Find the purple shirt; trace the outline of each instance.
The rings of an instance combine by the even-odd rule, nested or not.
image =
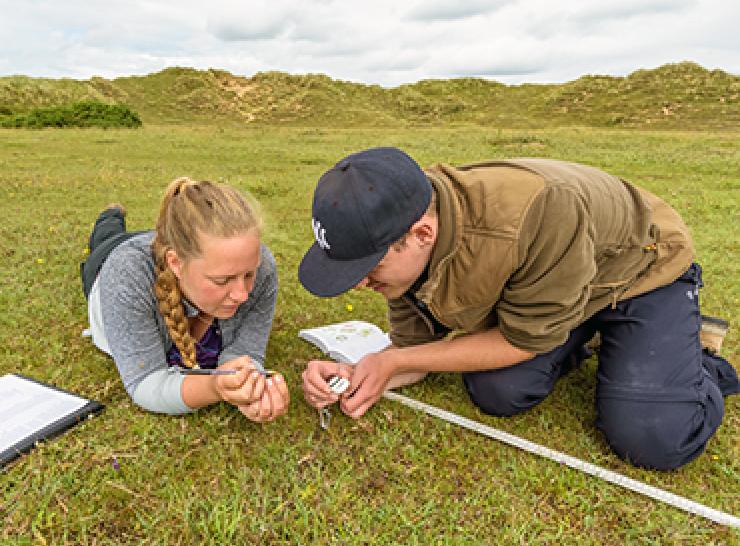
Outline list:
[[[202,336],[200,340],[196,341],[196,361],[201,368],[216,368],[218,364],[218,358],[222,349],[222,338],[221,331],[216,318]],[[174,343],[165,355],[169,366],[175,366],[184,367],[180,351]]]

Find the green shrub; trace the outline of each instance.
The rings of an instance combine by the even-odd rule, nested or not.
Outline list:
[[[66,106],[36,108],[27,113],[11,115],[0,120],[0,126],[15,128],[73,127],[92,127],[111,128],[118,127],[135,128],[141,126],[141,120],[138,114],[125,105],[119,104],[108,104],[96,101],[82,101]]]

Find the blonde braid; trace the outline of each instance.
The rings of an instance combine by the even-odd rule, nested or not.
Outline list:
[[[251,232],[261,233],[261,220],[257,203],[250,197],[228,186],[207,181],[197,182],[185,177],[175,180],[169,185],[162,200],[156,227],[156,234],[151,246],[155,264],[155,277],[154,290],[158,305],[171,338],[179,350],[185,366],[198,368],[195,341],[190,333],[188,320],[182,303],[183,295],[176,276],[167,264],[166,255],[169,250],[174,250],[182,262],[201,255],[200,234],[226,238]]]
[[[184,365],[189,368],[197,368],[196,351],[195,342],[189,331],[189,323],[184,311],[184,307],[182,303],[182,295],[176,277],[166,264],[165,258],[166,248],[155,240],[153,244],[153,252],[155,259],[155,271],[156,277],[154,285],[154,290],[159,310],[162,315],[171,338],[179,350]]]

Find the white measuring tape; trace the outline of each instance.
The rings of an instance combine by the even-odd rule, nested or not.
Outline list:
[[[623,487],[686,511],[703,517],[723,525],[740,528],[740,518],[706,506],[615,472],[548,448],[498,429],[390,391],[386,391],[383,395],[386,399],[393,400],[412,408],[500,441],[523,450],[549,459]]]

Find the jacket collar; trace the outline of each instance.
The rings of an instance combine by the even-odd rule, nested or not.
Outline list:
[[[416,296],[428,304],[439,283],[441,273],[444,269],[446,264],[456,252],[462,235],[462,207],[444,172],[446,165],[436,165],[424,171],[436,192],[438,208],[438,234],[428,267],[428,279],[417,291]]]

